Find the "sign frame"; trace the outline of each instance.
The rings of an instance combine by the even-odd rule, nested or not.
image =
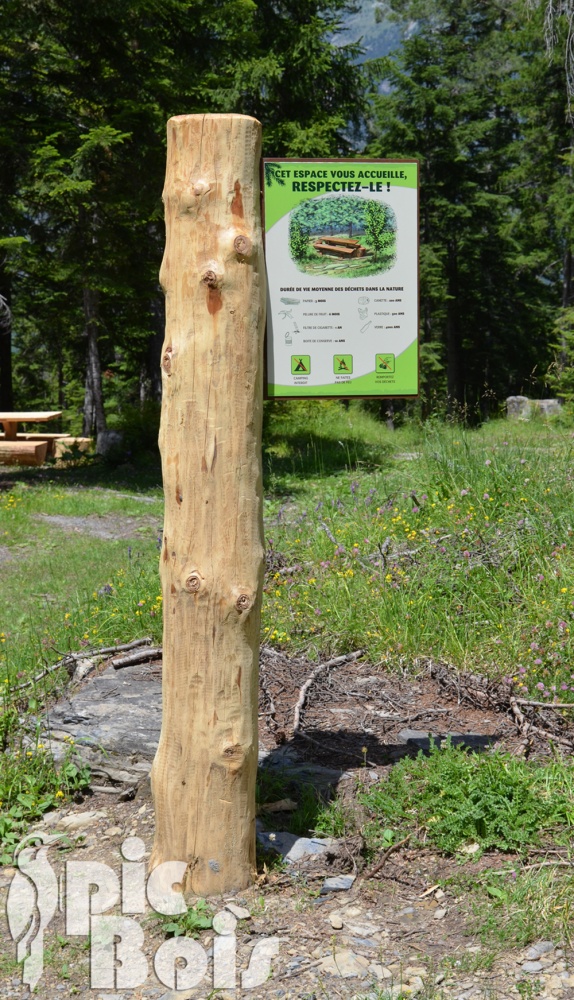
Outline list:
[[[263,240],[267,259],[268,252],[266,222],[266,164],[291,166],[294,170],[296,166],[315,165],[318,169],[331,165],[346,165],[348,169],[369,165],[400,169],[401,163],[416,168],[416,238],[414,244],[416,256],[416,302],[414,311],[416,319],[416,392],[382,392],[378,391],[349,393],[344,391],[345,382],[330,384],[333,386],[341,384],[341,392],[332,391],[324,393],[311,391],[304,391],[307,387],[302,385],[298,391],[284,394],[277,392],[270,392],[270,362],[269,357],[271,342],[272,319],[269,281],[267,276],[267,322],[264,353],[264,399],[271,399],[390,399],[404,398],[414,400],[420,396],[420,197],[420,161],[413,157],[398,158],[346,157],[267,157],[261,159],[261,191]],[[348,346],[346,343],[341,347],[345,357],[348,357]],[[306,279],[302,275],[301,282]],[[314,192],[310,192],[311,198]]]

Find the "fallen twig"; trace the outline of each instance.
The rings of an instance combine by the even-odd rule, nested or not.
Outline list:
[[[381,859],[371,870],[364,875],[364,879],[369,879],[374,877],[383,867],[391,854],[406,844],[410,839],[410,834],[398,843],[392,845],[386,850]]]
[[[301,713],[305,703],[308,691],[318,676],[325,671],[339,665],[357,660],[364,654],[364,650],[359,650],[352,653],[337,657],[318,665],[313,671],[300,690],[299,697],[294,709],[294,715],[293,734],[298,733],[301,722]]]
[[[111,647],[84,649],[84,650],[62,654],[62,659],[55,664],[45,668],[29,680],[17,686],[10,688],[9,694],[27,689],[40,681],[47,676],[63,667],[69,668],[79,660],[99,659],[109,654],[133,649],[140,646],[149,644],[153,641],[151,637],[146,637],[124,644],[119,644]]]
[[[531,738],[529,734],[531,726],[531,723],[526,719],[518,706],[517,699],[511,696],[509,700],[510,707],[515,719],[515,722],[522,737],[522,741],[517,748],[516,753],[519,754],[525,753],[531,744]]]
[[[554,703],[535,701],[531,701],[524,699],[517,698],[513,700],[519,705],[538,707],[557,709],[569,709],[574,710],[574,703]]]
[[[144,650],[137,651],[110,661],[115,670],[149,660],[160,658],[163,654],[163,650],[161,646],[157,647],[150,647]]]
[[[574,867],[574,862],[561,860],[554,861],[546,861],[525,866],[520,868],[520,872],[529,870],[547,867]]]

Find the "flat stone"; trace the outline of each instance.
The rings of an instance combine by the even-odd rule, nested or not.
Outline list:
[[[323,959],[317,968],[319,972],[339,978],[366,978],[369,965],[369,960],[361,956],[355,954],[350,950],[342,950],[334,955],[330,955]]]
[[[387,981],[393,979],[393,973],[387,968],[378,963],[371,963],[368,968],[370,974],[380,981]]]
[[[106,752],[104,769],[120,766],[134,754],[140,760],[153,761],[159,740],[162,707],[160,679],[143,662],[118,671],[111,665],[99,675],[93,677],[77,693],[54,706],[45,716],[46,737],[50,736],[54,751],[60,749],[63,756],[67,743],[54,737],[56,732],[73,737],[77,752],[101,747]],[[88,753],[85,758],[90,761]]]
[[[368,922],[356,924],[345,920],[345,927],[351,933],[360,937],[368,937],[380,933],[381,927],[376,924]]]
[[[423,977],[427,975],[427,971],[426,967],[418,966],[408,967],[405,970],[405,975],[409,977],[417,976],[418,977]]]
[[[329,922],[332,928],[336,930],[339,930],[343,928],[343,921],[340,915],[332,912],[329,916]]]
[[[559,976],[555,975],[551,975],[546,979],[545,984],[547,990],[551,990],[554,992],[558,992],[564,989],[565,984],[563,980]]]
[[[347,940],[349,944],[354,947],[360,947],[369,949],[374,950],[378,949],[380,943],[378,940],[371,938],[352,937]]]
[[[542,964],[538,961],[527,961],[522,964],[521,971],[530,974],[542,972],[543,968]]]
[[[472,855],[476,853],[480,850],[480,845],[475,842],[474,843],[463,845],[460,849],[460,853],[468,855]]]
[[[333,838],[315,838],[301,837],[285,832],[268,833],[261,831],[256,834],[259,841],[267,850],[274,850],[281,854],[286,861],[291,864],[310,856],[323,854],[333,849],[337,841]]]
[[[115,836],[119,836],[123,833],[123,828],[119,826],[113,826],[108,828],[104,831],[104,835],[111,837]]]
[[[422,976],[412,976],[408,978],[408,983],[407,985],[411,988],[416,990],[420,990],[424,986],[424,982]]]
[[[226,903],[225,909],[232,913],[238,920],[244,920],[251,919],[251,915],[250,911],[246,908],[235,904],[231,902]]]
[[[531,946],[526,953],[526,960],[535,960],[548,953],[554,950],[555,946],[553,942],[549,941],[540,941]]]
[[[437,920],[441,919],[445,917],[447,911],[443,908],[439,908],[434,911],[433,915],[433,919]]]
[[[56,825],[58,829],[64,830],[68,832],[73,832],[85,829],[97,823],[99,820],[107,818],[107,813],[100,810],[98,811],[93,811],[76,814],[70,814],[58,820]]]
[[[342,875],[340,876],[330,877],[325,880],[321,888],[320,893],[322,895],[332,892],[339,891],[345,891],[351,888],[355,880],[356,876],[350,875]]]

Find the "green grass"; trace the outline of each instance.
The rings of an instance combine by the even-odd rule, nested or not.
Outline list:
[[[574,615],[574,573],[572,521],[572,435],[569,429],[540,424],[514,425],[501,421],[477,431],[435,424],[391,433],[354,405],[346,412],[329,403],[317,406],[311,434],[309,403],[282,412],[270,423],[266,456],[270,490],[267,502],[267,539],[276,554],[276,566],[294,569],[267,581],[264,604],[264,636],[286,648],[315,655],[364,647],[372,660],[392,667],[412,664],[414,657],[429,656],[446,659],[455,667],[492,675],[512,675],[520,692],[548,700],[573,700],[571,623]]]
[[[378,783],[359,797],[372,818],[365,831],[370,848],[379,848],[384,826],[395,829],[397,839],[401,839],[408,833],[443,852],[456,853],[467,845],[478,844],[481,851],[493,848],[508,852],[518,852],[547,840],[568,844],[574,824],[574,765],[557,759],[550,765],[541,765],[498,752],[482,754],[469,753],[448,743],[441,749],[432,746],[429,755],[401,761],[390,772],[387,779]]]
[[[385,779],[358,796],[370,817],[362,830],[371,855],[376,858],[388,845],[389,833],[395,842],[411,834],[411,846],[424,844],[446,855],[458,855],[461,871],[442,885],[459,900],[461,909],[467,913],[465,932],[495,951],[505,947],[522,947],[540,938],[570,945],[574,899],[574,868],[570,867],[574,809],[574,763],[558,759],[542,765],[496,752],[479,755],[446,745],[442,749],[432,748],[429,756],[400,761]],[[469,873],[467,865],[489,849],[498,851],[490,868]],[[463,852],[472,845],[472,856]],[[532,853],[538,844],[545,849]],[[482,954],[472,960],[484,962]],[[509,860],[500,857],[501,852],[509,855]]]
[[[572,870],[557,865],[534,869],[514,863],[497,870],[490,870],[470,877],[461,875],[451,880],[448,889],[463,900],[469,912],[467,933],[478,937],[484,946],[499,948],[522,948],[537,940],[552,940],[557,944],[572,946],[572,924],[574,912],[574,875]]]
[[[63,760],[56,766],[51,755],[41,742],[25,740],[16,736],[0,756],[0,864],[11,864],[13,848],[18,844],[29,823],[39,819],[44,813],[68,800],[77,793],[85,790],[89,785],[89,768],[74,759],[73,741],[70,741]]]
[[[474,430],[435,421],[391,431],[357,400],[345,409],[337,400],[275,402],[266,406],[264,444],[264,517],[270,564],[263,596],[262,639],[287,651],[318,658],[361,648],[380,669],[411,668],[421,656],[439,657],[457,668],[513,678],[518,693],[544,701],[574,701],[571,628],[574,617],[573,434],[567,420],[522,424],[499,420]],[[35,712],[62,687],[67,677],[60,671],[25,689],[21,686],[68,650],[89,649],[150,634],[161,641],[161,601],[158,570],[158,539],[162,518],[160,467],[152,462],[138,467],[82,463],[78,468],[0,471],[13,485],[0,493],[0,674],[5,706],[0,735],[11,753],[21,712]],[[114,540],[62,529],[39,515],[85,518],[133,518],[133,537]],[[318,804],[303,799],[293,825],[337,833],[348,823],[337,805]],[[554,785],[541,796],[541,802],[553,801]],[[491,841],[504,837],[500,826]]]
[[[162,522],[162,500],[157,488],[141,494],[152,502],[144,502],[135,495],[116,495],[119,491],[97,487],[66,486],[47,481],[23,481],[0,495],[0,544],[4,551],[0,581],[0,682],[7,682],[11,690],[47,664],[56,661],[60,653],[86,646],[96,646],[150,633],[160,638],[161,603],[157,575],[158,539]],[[88,519],[92,527],[112,531],[116,519],[131,537],[120,539],[96,537],[79,522],[66,528],[45,519],[46,515],[58,518]],[[150,604],[150,591],[155,598]]]

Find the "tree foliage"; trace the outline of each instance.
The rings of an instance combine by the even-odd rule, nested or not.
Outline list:
[[[65,410],[68,429],[102,430],[128,408],[159,396],[159,357],[164,317],[157,276],[163,248],[161,193],[165,163],[164,122],[174,113],[240,112],[262,120],[266,156],[324,157],[333,156],[418,157],[421,167],[420,226],[421,355],[425,395],[484,414],[510,392],[544,393],[547,366],[567,380],[572,357],[574,194],[570,56],[573,50],[574,0],[382,0],[376,6],[402,30],[402,43],[394,54],[367,67],[360,65],[360,46],[346,43],[339,29],[354,7],[349,0],[131,0],[5,0],[0,6],[0,198],[0,293],[13,314],[12,351],[8,334],[0,335],[0,408],[53,406]],[[343,196],[304,201],[292,218],[290,238],[293,255],[313,254],[310,236],[341,234],[363,240],[377,257],[393,253],[396,223],[390,208]]]
[[[0,128],[0,191],[3,207],[0,235],[0,292],[12,303],[15,320],[13,361],[17,405],[57,405],[67,411],[68,426],[78,429],[80,408],[85,432],[102,430],[124,404],[157,393],[162,320],[158,277],[163,238],[161,195],[165,165],[165,121],[174,113],[229,112],[253,113],[263,122],[266,148],[277,155],[341,155],[351,149],[353,127],[358,127],[365,98],[362,68],[354,62],[359,46],[334,46],[330,37],[351,5],[345,0],[300,0],[296,3],[244,0],[128,0],[6,0],[0,7],[0,84],[3,106]],[[7,357],[0,352],[0,405],[13,406],[7,395]]]
[[[390,6],[395,15],[418,26],[405,38],[401,50],[385,62],[386,89],[375,99],[369,151],[374,156],[416,156],[421,162],[421,308],[423,352],[432,360],[433,371],[427,372],[427,391],[446,392],[452,408],[463,407],[488,411],[489,401],[532,386],[528,383],[544,370],[549,360],[548,338],[541,335],[548,320],[549,288],[538,281],[537,261],[524,255],[519,234],[520,224],[526,224],[511,178],[523,140],[525,94],[514,94],[509,83],[524,86],[525,63],[520,52],[520,17],[511,17],[503,0],[487,0],[479,5],[469,0],[391,0]]]

